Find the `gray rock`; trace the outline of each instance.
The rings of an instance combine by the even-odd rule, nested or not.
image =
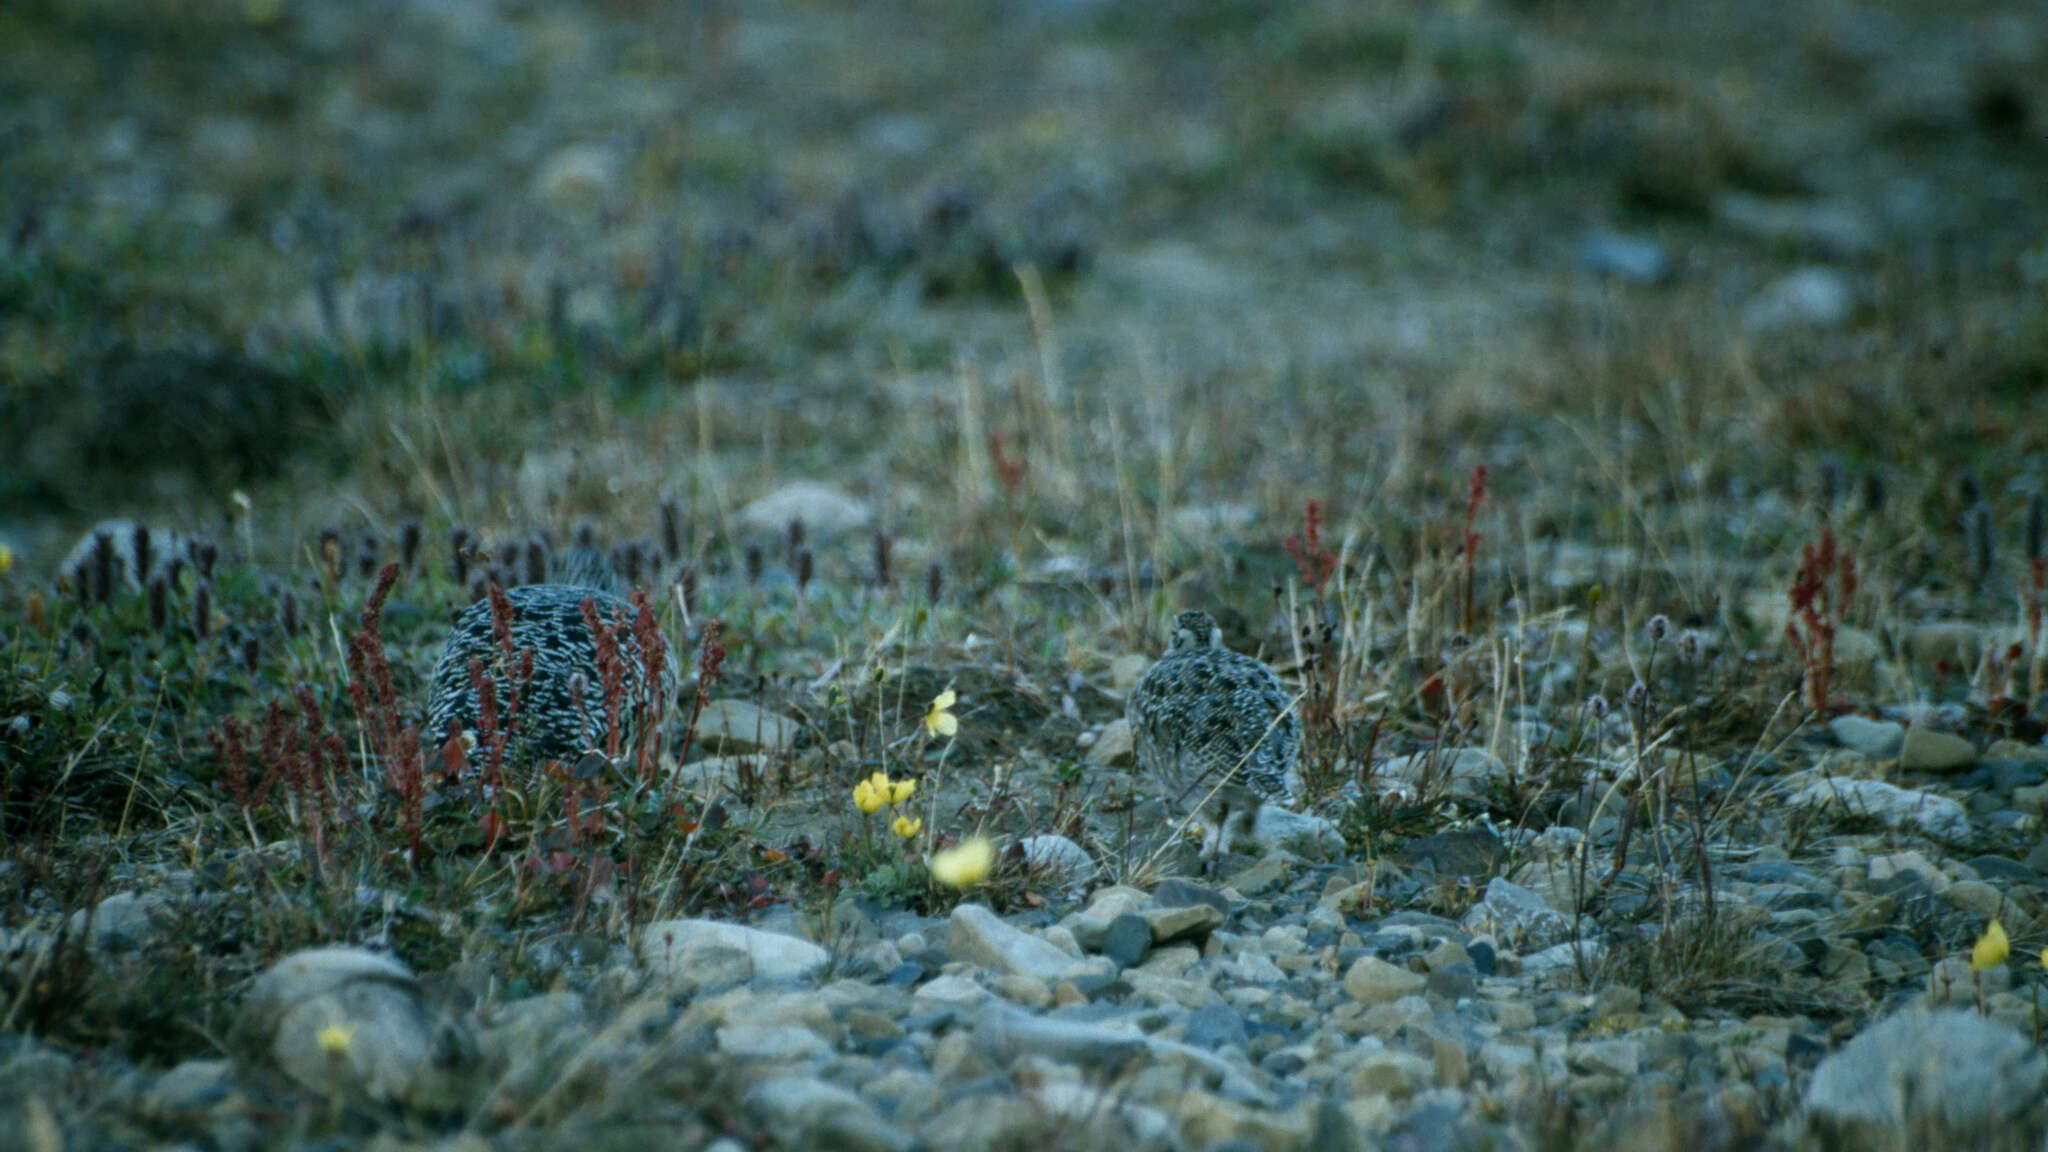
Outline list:
[[[1475,879],[1492,874],[1498,867],[1505,850],[1498,836],[1487,828],[1469,828],[1434,834],[1409,840],[1395,853],[1394,860],[1405,868],[1430,874],[1441,880]]]
[[[575,144],[558,150],[547,158],[533,178],[533,190],[539,198],[564,205],[601,202],[616,192],[619,183],[620,159],[612,149],[598,144]]]
[[[1197,1008],[1190,1013],[1184,1025],[1182,1038],[1185,1043],[1212,1050],[1229,1046],[1243,1048],[1249,1038],[1244,1017],[1234,1009],[1219,1001]]]
[[[716,1029],[716,1038],[721,1053],[737,1058],[770,1061],[782,1064],[824,1059],[832,1054],[832,1046],[811,1030],[796,1024],[733,1023]]]
[[[851,1152],[899,1152],[912,1146],[912,1136],[885,1122],[864,1099],[849,1090],[809,1075],[783,1075],[760,1081],[746,1092],[745,1107],[785,1146]]]
[[[1198,903],[1208,904],[1219,911],[1227,914],[1231,908],[1229,899],[1214,889],[1184,878],[1170,878],[1159,883],[1151,894],[1153,901],[1162,906],[1174,907]]]
[[[1936,772],[1951,771],[1968,766],[1976,761],[1977,751],[1970,741],[1952,733],[1943,732],[1916,724],[1906,731],[1898,755],[1900,769]]]
[[[1874,226],[1868,214],[1852,202],[1840,201],[1817,202],[1768,199],[1731,191],[1716,204],[1720,219],[1738,232],[1771,242],[1806,246],[1827,256],[1861,256],[1875,248]]]
[[[1865,1030],[1818,1064],[1802,1102],[1810,1128],[1842,1146],[1891,1146],[1901,1133],[1912,1133],[1915,1144],[1928,1147],[2038,1147],[2048,1126],[2043,1090],[2048,1087],[2048,1063],[2024,1036],[1964,1009],[1929,1011],[1915,1008],[1890,1017]]]
[[[1122,968],[1133,967],[1142,962],[1153,944],[1153,929],[1145,917],[1135,913],[1125,913],[1111,921],[1103,937],[1099,952]]]
[[[1558,941],[1570,932],[1570,922],[1547,903],[1539,893],[1496,876],[1490,881],[1484,898],[1467,912],[1461,926],[1472,935],[1490,935],[1513,946],[1540,949]]]
[[[320,1094],[349,1101],[441,1106],[455,1092],[460,1070],[472,1056],[467,1036],[451,1022],[436,1017],[421,1001],[411,971],[392,958],[356,947],[333,947],[308,950],[286,957],[256,979],[237,1016],[233,1038],[241,1059],[257,1067],[272,1067]]]
[[[797,722],[744,701],[727,699],[714,701],[706,705],[699,718],[695,733],[697,741],[709,750],[726,754],[784,750],[791,746],[798,729]]]
[[[1843,745],[1873,760],[1885,760],[1897,756],[1905,737],[1905,727],[1893,721],[1875,720],[1855,715],[1845,715],[1831,720],[1828,725],[1830,732]]]
[[[950,973],[937,977],[918,987],[913,995],[913,999],[920,1004],[962,1006],[976,1004],[990,999],[993,994],[973,978],[959,973]]]
[[[1110,664],[1111,691],[1120,697],[1128,694],[1142,678],[1153,662],[1150,656],[1140,653],[1128,653],[1114,658]]]
[[[1193,904],[1171,907],[1158,907],[1146,909],[1139,914],[1149,926],[1152,944],[1161,946],[1181,940],[1203,938],[1224,922],[1225,914],[1209,904]]]
[[[1943,840],[1960,841],[1969,837],[1970,827],[1967,812],[1959,802],[1934,793],[1897,787],[1884,782],[1808,773],[1794,778],[1786,802],[1795,807],[1838,807],[1850,812],[1872,816],[1892,828],[1915,830]]]
[[[1046,883],[1065,888],[1083,885],[1094,879],[1098,871],[1095,861],[1079,844],[1067,837],[1054,834],[1041,834],[1025,838],[1017,843],[1028,866]]]
[[[1132,1069],[1140,1059],[1171,1064],[1196,1075],[1198,1086],[1240,1101],[1269,1104],[1273,1098],[1233,1064],[1193,1045],[1062,1018],[1036,1016],[996,1001],[988,1001],[975,1016],[974,1041],[991,1058],[1003,1064],[1028,1055],[1099,1070]]]
[[[800,520],[811,537],[822,539],[864,529],[872,521],[872,511],[868,504],[831,485],[813,482],[797,482],[782,487],[749,503],[738,513],[740,522],[750,530],[780,537],[792,520]]]
[[[1427,986],[1427,977],[1372,956],[1360,956],[1346,972],[1343,981],[1344,991],[1353,999],[1368,1006],[1422,993]]]
[[[953,958],[970,962],[997,973],[1027,975],[1052,983],[1076,962],[1073,957],[1046,940],[1008,924],[983,904],[962,904],[955,908],[949,920],[947,950]]]
[[[1088,762],[1099,767],[1125,767],[1135,763],[1134,738],[1133,732],[1127,719],[1119,717],[1104,725],[1088,748],[1086,755]]]
[[[1418,795],[1428,794],[1473,799],[1480,797],[1492,781],[1504,779],[1507,773],[1506,765],[1499,757],[1482,748],[1444,749],[1392,758],[1381,765],[1379,775],[1384,779],[1398,782],[1414,789]]]
[[[1849,319],[1855,307],[1855,294],[1844,275],[1832,269],[1818,265],[1799,268],[1764,287],[1743,308],[1743,323],[1749,330],[1761,332],[1800,328],[1825,328],[1839,326]]]
[[[1266,804],[1260,808],[1254,819],[1252,840],[1268,848],[1285,850],[1315,859],[1331,859],[1340,856],[1345,848],[1344,840],[1334,823],[1325,818],[1307,813],[1300,813],[1276,804]]]
[[[1538,977],[1577,972],[1582,965],[1589,970],[1605,955],[1605,946],[1601,941],[1588,939],[1575,942],[1567,941],[1525,956],[1520,960],[1524,976]]]
[[[662,921],[647,926],[642,932],[638,953],[642,967],[665,982],[671,994],[687,996],[748,983],[796,983],[811,980],[824,969],[831,958],[824,948],[803,939],[722,921],[693,919]]]
[[[1574,1068],[1586,1073],[1632,1079],[1638,1074],[1644,1059],[1643,1044],[1627,1039],[1606,1039],[1577,1044],[1570,1050],[1569,1061]]]
[[[162,1119],[185,1117],[214,1110],[235,1096],[231,1062],[224,1060],[194,1060],[182,1061],[158,1077],[144,1095],[144,1109]]]
[[[1587,234],[1578,248],[1578,259],[1583,266],[1596,274],[1639,284],[1656,284],[1664,281],[1670,275],[1670,260],[1663,246],[1653,238],[1623,234],[1605,230],[1597,230]]]
[[[96,949],[118,952],[134,948],[142,944],[155,929],[156,920],[170,905],[163,896],[123,892],[104,898],[93,911],[89,943]],[[71,928],[75,932],[85,929],[85,914],[81,910],[71,917]]]
[[[1234,890],[1240,895],[1248,897],[1259,895],[1282,885],[1300,862],[1293,854],[1282,849],[1268,853],[1230,877],[1226,882],[1226,887]]]

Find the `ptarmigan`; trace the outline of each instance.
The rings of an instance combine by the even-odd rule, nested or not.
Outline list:
[[[1198,813],[1206,826],[1201,855],[1206,865],[1251,832],[1261,806],[1269,800],[1290,801],[1299,784],[1297,762],[1303,731],[1290,694],[1264,662],[1226,649],[1216,622],[1204,611],[1188,611],[1176,616],[1166,654],[1150,668],[1127,700],[1126,715],[1132,730],[1138,767],[1155,781],[1173,811]]]
[[[654,716],[668,717],[680,683],[680,668],[672,646],[662,639],[659,695],[648,693],[641,646],[631,627],[636,611],[631,603],[606,590],[579,584],[536,584],[514,587],[505,593],[514,613],[511,626],[513,646],[533,651],[533,673],[523,693],[511,747],[514,758],[573,760],[586,751],[606,749],[609,728],[598,648],[581,607],[588,598],[601,625],[615,637],[624,674],[621,710],[622,749],[628,749]],[[490,599],[472,603],[460,613],[431,679],[427,737],[432,747],[444,740],[451,718],[470,730],[478,724],[478,701],[469,664],[479,657],[496,689],[501,723],[508,705],[512,677],[495,633]]]

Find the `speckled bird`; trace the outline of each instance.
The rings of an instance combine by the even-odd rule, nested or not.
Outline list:
[[[630,627],[635,611],[631,603],[606,590],[585,585],[544,583],[514,587],[505,593],[513,609],[512,634],[515,647],[533,650],[533,673],[525,689],[514,731],[512,755],[521,758],[574,760],[587,750],[605,748],[608,735],[603,683],[595,644],[581,604],[590,598],[602,627],[615,628],[620,655],[625,666],[622,747],[629,748],[653,709],[654,699],[647,693],[640,646]],[[437,747],[453,718],[469,731],[477,724],[477,698],[470,672],[471,658],[480,657],[496,688],[501,719],[509,702],[510,674],[496,638],[489,598],[472,603],[460,613],[431,679],[427,739]],[[672,706],[680,684],[680,662],[666,639],[660,700]]]
[[[1206,863],[1230,849],[1235,841],[1250,834],[1261,806],[1268,801],[1290,802],[1299,784],[1297,762],[1303,732],[1290,695],[1273,671],[1260,660],[1226,649],[1217,623],[1204,611],[1187,611],[1176,616],[1166,654],[1149,669],[1127,700],[1126,715],[1132,730],[1138,767],[1156,783],[1175,812],[1196,812],[1206,825],[1201,856]]]

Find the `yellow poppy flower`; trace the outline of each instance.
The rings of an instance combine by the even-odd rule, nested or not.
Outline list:
[[[933,698],[930,708],[924,720],[924,725],[929,736],[936,737],[942,736],[951,737],[957,733],[959,725],[957,718],[950,710],[958,698],[953,689],[948,688]]]
[[[0,575],[5,575],[13,566],[15,557],[12,549],[0,542]]]
[[[917,784],[916,779],[906,778],[890,782],[887,798],[890,803],[899,805],[909,800],[914,794]]]
[[[1972,949],[1969,964],[1971,971],[1982,971],[2004,962],[2009,954],[2009,941],[1998,919],[1993,919]]]
[[[891,783],[885,773],[878,772],[858,783],[854,788],[853,797],[856,807],[864,814],[872,814],[878,811],[888,803],[891,790]]]
[[[337,1056],[348,1050],[353,1038],[352,1030],[341,1024],[330,1024],[317,1032],[316,1041],[321,1050],[331,1056]]]
[[[895,835],[906,840],[916,836],[922,829],[921,817],[898,816],[892,824],[892,830]]]
[[[974,885],[986,878],[994,863],[994,848],[986,837],[974,836],[953,847],[934,854],[929,863],[930,875],[939,882],[955,888],[966,888]]]

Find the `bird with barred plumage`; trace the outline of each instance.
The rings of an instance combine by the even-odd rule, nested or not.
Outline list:
[[[1186,611],[1175,618],[1167,652],[1146,673],[1126,701],[1138,768],[1157,785],[1172,810],[1197,816],[1204,826],[1201,856],[1205,866],[1250,835],[1262,806],[1269,801],[1290,802],[1300,783],[1297,765],[1303,730],[1290,694],[1267,664],[1225,647],[1218,624],[1204,611]]]
[[[523,689],[509,753],[514,759],[573,760],[586,751],[606,749],[610,730],[600,648],[584,612],[586,600],[614,645],[623,674],[620,711],[621,749],[630,749],[651,724],[668,719],[681,682],[680,660],[658,629],[652,634],[660,647],[659,684],[650,692],[643,646],[635,631],[636,605],[603,586],[609,576],[588,563],[568,573],[585,582],[529,584],[506,589],[515,662],[519,650],[532,651],[532,672]],[[461,610],[432,676],[428,710],[428,737],[436,743],[445,738],[452,720],[467,732],[478,726],[479,700],[470,664],[479,659],[493,687],[501,724],[510,704],[510,689],[517,674],[498,639],[491,600],[487,597]]]

